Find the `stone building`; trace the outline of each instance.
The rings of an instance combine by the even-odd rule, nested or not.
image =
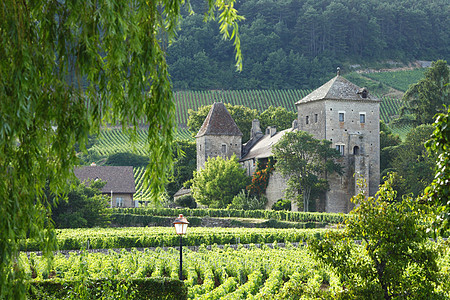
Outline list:
[[[197,163],[198,169],[202,167],[207,158],[222,155],[231,156],[234,150],[250,177],[255,170],[257,160],[266,160],[272,155],[271,148],[287,132],[295,130],[302,130],[308,132],[318,139],[326,139],[332,142],[333,147],[340,151],[342,156],[338,161],[343,167],[343,175],[332,174],[327,177],[330,187],[324,198],[315,205],[319,211],[348,213],[353,207],[349,199],[360,191],[356,179],[364,179],[367,185],[363,190],[372,197],[378,189],[380,178],[379,106],[381,101],[368,93],[367,89],[359,87],[340,76],[338,71],[338,75],[297,102],[298,117],[293,122],[291,128],[277,132],[276,127],[268,127],[263,134],[260,128],[259,121],[255,120],[252,125],[250,140],[240,148],[240,139],[242,135],[223,104],[215,103],[197,136]],[[278,200],[284,197],[286,181],[275,171],[269,181],[266,193],[269,207]],[[297,211],[297,206],[293,203],[292,209]],[[208,136],[207,131],[216,133]],[[227,121],[219,123],[222,119]],[[223,116],[217,115],[223,112]]]
[[[197,171],[203,168],[207,159],[219,156],[226,158],[230,158],[234,153],[239,159],[241,156],[242,140],[242,133],[238,127],[223,103],[214,103],[199,131],[196,136],[197,158]]]

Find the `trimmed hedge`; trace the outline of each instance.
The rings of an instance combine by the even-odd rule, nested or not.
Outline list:
[[[127,213],[113,213],[110,218],[112,223],[117,226],[125,227],[130,226],[173,226],[174,217],[165,217],[149,215],[139,215]],[[189,226],[201,226],[202,218],[194,217],[189,217]]]
[[[64,299],[70,296],[75,298],[80,297],[87,299],[99,299],[104,297],[112,299],[125,296],[126,298],[131,297],[135,299],[187,299],[187,288],[182,281],[175,279],[159,277],[161,278],[153,278],[125,279],[121,280],[105,278],[101,279],[88,279],[83,281],[69,280],[53,279],[38,281],[32,281],[28,292],[27,299]]]
[[[57,239],[59,250],[77,250],[86,249],[89,241],[89,249],[135,248],[156,247],[171,247],[179,245],[179,236],[176,235],[173,228],[165,227],[128,227],[124,228],[63,229],[57,231]],[[183,237],[183,244],[187,246],[194,246],[218,244],[222,245],[227,244],[235,244],[237,239],[244,244],[259,243],[288,242],[299,242],[314,237],[319,238],[327,233],[325,229],[293,229],[257,228],[216,228],[194,227],[189,229],[187,235]],[[37,241],[28,239],[21,242],[21,251],[38,251],[40,245]]]
[[[343,222],[345,218],[345,214],[329,213],[307,212],[277,211],[271,210],[244,210],[222,209],[194,209],[184,208],[180,209],[166,208],[120,208],[118,209],[112,209],[113,213],[120,214],[145,215],[150,216],[165,216],[174,218],[180,214],[182,214],[190,220],[193,217],[224,217],[247,218],[272,219],[280,221],[301,222],[310,222],[331,223],[335,224]]]

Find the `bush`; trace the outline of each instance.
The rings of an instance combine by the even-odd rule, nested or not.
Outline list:
[[[267,202],[268,201],[266,197],[262,195],[259,197],[255,196],[251,196],[249,192],[244,190],[241,190],[239,194],[234,197],[232,203],[226,208],[231,209],[251,210],[255,210],[264,209]]]
[[[291,211],[291,201],[288,199],[279,199],[278,201],[273,204],[272,209],[273,210],[279,211],[284,210]]]
[[[184,207],[188,208],[193,209],[197,208],[197,204],[194,199],[193,196],[189,195],[185,195],[180,197],[175,200],[175,204],[180,207]]]
[[[86,299],[158,299],[187,299],[187,288],[182,281],[168,278],[151,278],[118,280],[109,278],[107,279],[68,280],[56,280],[52,279],[32,282],[28,291],[27,299],[66,299],[75,294]]]

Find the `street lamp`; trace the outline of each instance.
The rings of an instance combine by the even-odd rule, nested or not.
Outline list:
[[[180,261],[179,276],[179,280],[182,280],[182,236],[186,234],[187,228],[189,223],[185,217],[184,218],[182,214],[180,214],[178,218],[173,222],[175,228],[176,234],[178,234],[180,237]]]

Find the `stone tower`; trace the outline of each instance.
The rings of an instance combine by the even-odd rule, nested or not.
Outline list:
[[[242,133],[238,127],[223,103],[219,102],[220,103],[214,103],[196,137],[197,157],[197,171],[203,168],[208,158],[220,156],[224,158],[230,158],[234,153],[238,159],[241,157],[242,139]]]
[[[296,103],[298,111],[298,128],[311,134],[318,139],[326,139],[332,142],[333,147],[340,151],[342,156],[339,161],[343,168],[344,173],[342,176],[336,175],[328,175],[328,181],[331,189],[326,194],[322,209],[327,212],[349,212],[353,207],[350,198],[359,192],[360,188],[357,184],[357,179],[364,179],[367,185],[363,190],[372,197],[377,192],[380,180],[380,169],[379,110],[380,100],[368,93],[367,89],[359,87],[340,76],[338,71],[338,75]]]

